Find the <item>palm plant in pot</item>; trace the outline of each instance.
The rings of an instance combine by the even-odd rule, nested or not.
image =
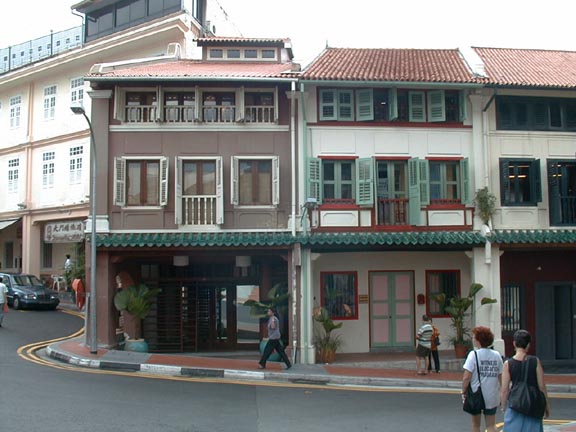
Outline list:
[[[336,351],[341,347],[342,343],[340,335],[332,335],[333,331],[342,327],[343,323],[341,322],[337,324],[332,320],[326,308],[320,307],[314,309],[313,319],[321,325],[316,326],[315,331],[314,342],[319,362],[324,363],[334,363]]]
[[[160,291],[158,288],[150,288],[144,284],[133,285],[125,289],[119,290],[114,298],[114,304],[117,310],[123,314],[125,328],[128,338],[125,342],[125,350],[148,352],[148,345],[142,338],[142,321],[149,313],[152,307],[155,298]]]
[[[469,349],[473,347],[470,335],[470,330],[466,324],[467,318],[469,315],[469,310],[473,305],[476,294],[484,287],[478,283],[473,283],[470,287],[469,293],[466,297],[454,296],[447,299],[445,293],[441,293],[432,295],[432,299],[437,302],[440,306],[451,318],[451,327],[455,333],[450,339],[451,344],[455,347],[456,358],[464,358]],[[481,305],[492,304],[498,301],[492,298],[485,297],[481,299]]]

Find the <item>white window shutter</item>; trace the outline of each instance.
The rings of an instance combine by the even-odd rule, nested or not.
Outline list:
[[[445,121],[445,99],[443,90],[437,90],[435,91],[429,91],[427,95],[428,119],[431,122],[438,122]]]
[[[182,170],[182,166],[183,162],[181,158],[177,157],[175,159],[175,225],[182,225],[182,180],[181,176]]]
[[[373,100],[373,90],[371,89],[356,90],[356,121],[370,121],[374,119]]]
[[[124,89],[120,88],[119,86],[115,86],[114,97],[114,110],[113,117],[117,120],[123,122],[125,121],[126,101],[125,103],[125,93]]]
[[[421,91],[409,91],[409,122],[426,122],[425,101],[425,93]]]
[[[163,156],[160,160],[160,195],[159,193],[160,199],[160,206],[166,206],[168,201],[168,186],[169,164],[169,159]]]
[[[114,187],[114,204],[120,206],[125,206],[126,182],[126,161],[121,158],[115,158],[114,163],[115,182]]]
[[[320,108],[320,120],[337,120],[337,103],[336,99],[337,91],[333,89],[324,89],[320,91],[320,102],[319,100]]]
[[[238,183],[239,175],[239,163],[238,158],[233,156],[231,159],[231,204],[236,206],[239,202],[239,192],[238,187],[239,187]]]
[[[218,157],[215,161],[216,171],[216,224],[224,224],[224,200],[223,181],[222,158]]]
[[[164,91],[162,86],[157,86],[156,99],[157,99],[156,104],[157,102],[156,111],[156,115],[154,119],[153,120],[158,122],[162,122],[165,121],[164,108],[165,104],[164,97]]]
[[[276,155],[272,160],[272,182],[273,180],[272,189],[272,205],[278,205],[280,200],[280,193],[279,182],[280,178],[279,159]]]
[[[390,88],[388,94],[388,120],[391,121],[396,120],[398,117],[398,104],[397,89],[395,88]]]

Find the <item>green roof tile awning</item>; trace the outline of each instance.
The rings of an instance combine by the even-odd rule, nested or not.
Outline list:
[[[458,245],[481,245],[485,243],[484,239],[478,232],[402,232],[386,233],[364,232],[332,233],[298,233],[294,238],[290,232],[237,232],[215,233],[115,233],[97,236],[97,246],[105,248],[180,247],[286,247],[298,242],[305,246],[348,246],[352,247],[363,246],[424,246],[445,245],[449,246]]]
[[[395,232],[391,233],[375,232],[324,233],[315,233],[301,240],[304,245],[315,246],[334,246],[338,245],[349,246],[424,246],[445,245],[449,246],[458,245],[483,245],[486,241],[478,232],[464,231],[437,231],[433,232]]]
[[[576,243],[576,230],[494,230],[489,239],[492,243],[501,244],[559,244]]]
[[[295,242],[290,232],[241,232],[219,233],[178,233],[115,233],[107,235],[97,235],[97,247],[113,248],[160,247],[254,247],[277,246],[288,246]]]

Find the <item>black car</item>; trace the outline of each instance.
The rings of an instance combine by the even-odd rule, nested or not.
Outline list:
[[[8,305],[15,309],[32,308],[41,308],[53,310],[58,306],[60,301],[57,293],[47,288],[43,282],[38,277],[28,274],[22,274],[0,273],[0,279],[8,287]]]

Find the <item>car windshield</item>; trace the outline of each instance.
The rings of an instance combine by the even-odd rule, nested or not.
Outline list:
[[[14,276],[14,280],[17,286],[40,286],[44,285],[43,282],[33,275],[16,275],[18,276]]]

